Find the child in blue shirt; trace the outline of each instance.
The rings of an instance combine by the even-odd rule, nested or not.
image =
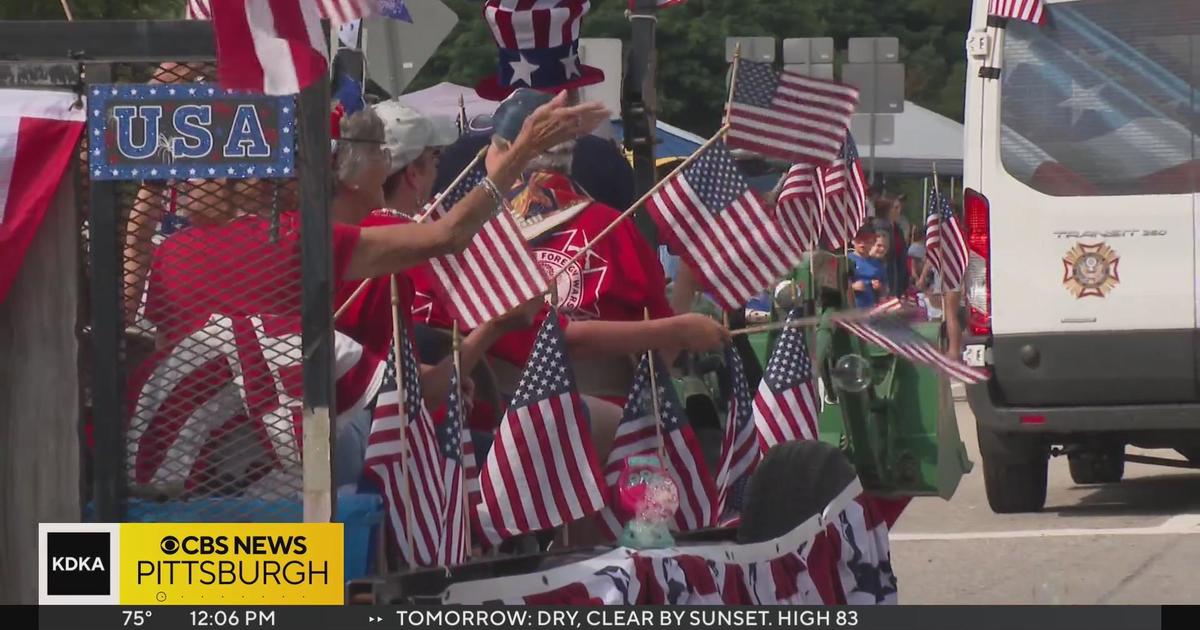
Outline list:
[[[886,264],[887,234],[878,234],[870,228],[864,228],[855,237],[853,241],[854,251],[847,255],[852,265],[851,276],[856,308],[867,308],[875,305],[887,292],[886,279],[887,269]]]

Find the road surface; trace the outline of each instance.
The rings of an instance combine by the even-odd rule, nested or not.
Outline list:
[[[1200,597],[1200,479],[1200,471],[1127,463],[1125,481],[1118,484],[1080,487],[1071,481],[1065,456],[1050,459],[1048,500],[1044,511],[1034,514],[998,515],[991,512],[986,502],[973,416],[964,401],[956,404],[959,428],[975,466],[949,502],[936,498],[918,498],[908,507],[892,534],[892,561],[898,578],[901,604],[1056,604],[1197,603]],[[1173,451],[1129,451],[1179,458]]]

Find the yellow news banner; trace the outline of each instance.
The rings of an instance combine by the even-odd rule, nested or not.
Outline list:
[[[226,524],[125,523],[120,525],[119,573],[119,601],[121,605],[344,605],[344,544],[342,523]]]

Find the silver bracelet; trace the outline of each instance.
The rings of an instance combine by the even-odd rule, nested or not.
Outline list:
[[[505,206],[505,200],[499,189],[493,181],[489,177],[485,176],[480,181],[480,185],[491,197],[495,205],[494,214],[498,214]]]

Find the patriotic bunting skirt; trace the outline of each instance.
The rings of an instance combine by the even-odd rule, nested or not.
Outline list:
[[[885,510],[864,494],[856,479],[820,513],[777,539],[752,544],[720,543],[654,550],[615,549],[593,558],[533,573],[452,584],[443,594],[444,604],[660,605],[730,605],[734,604],[841,605],[897,604],[896,579],[891,567]]]

